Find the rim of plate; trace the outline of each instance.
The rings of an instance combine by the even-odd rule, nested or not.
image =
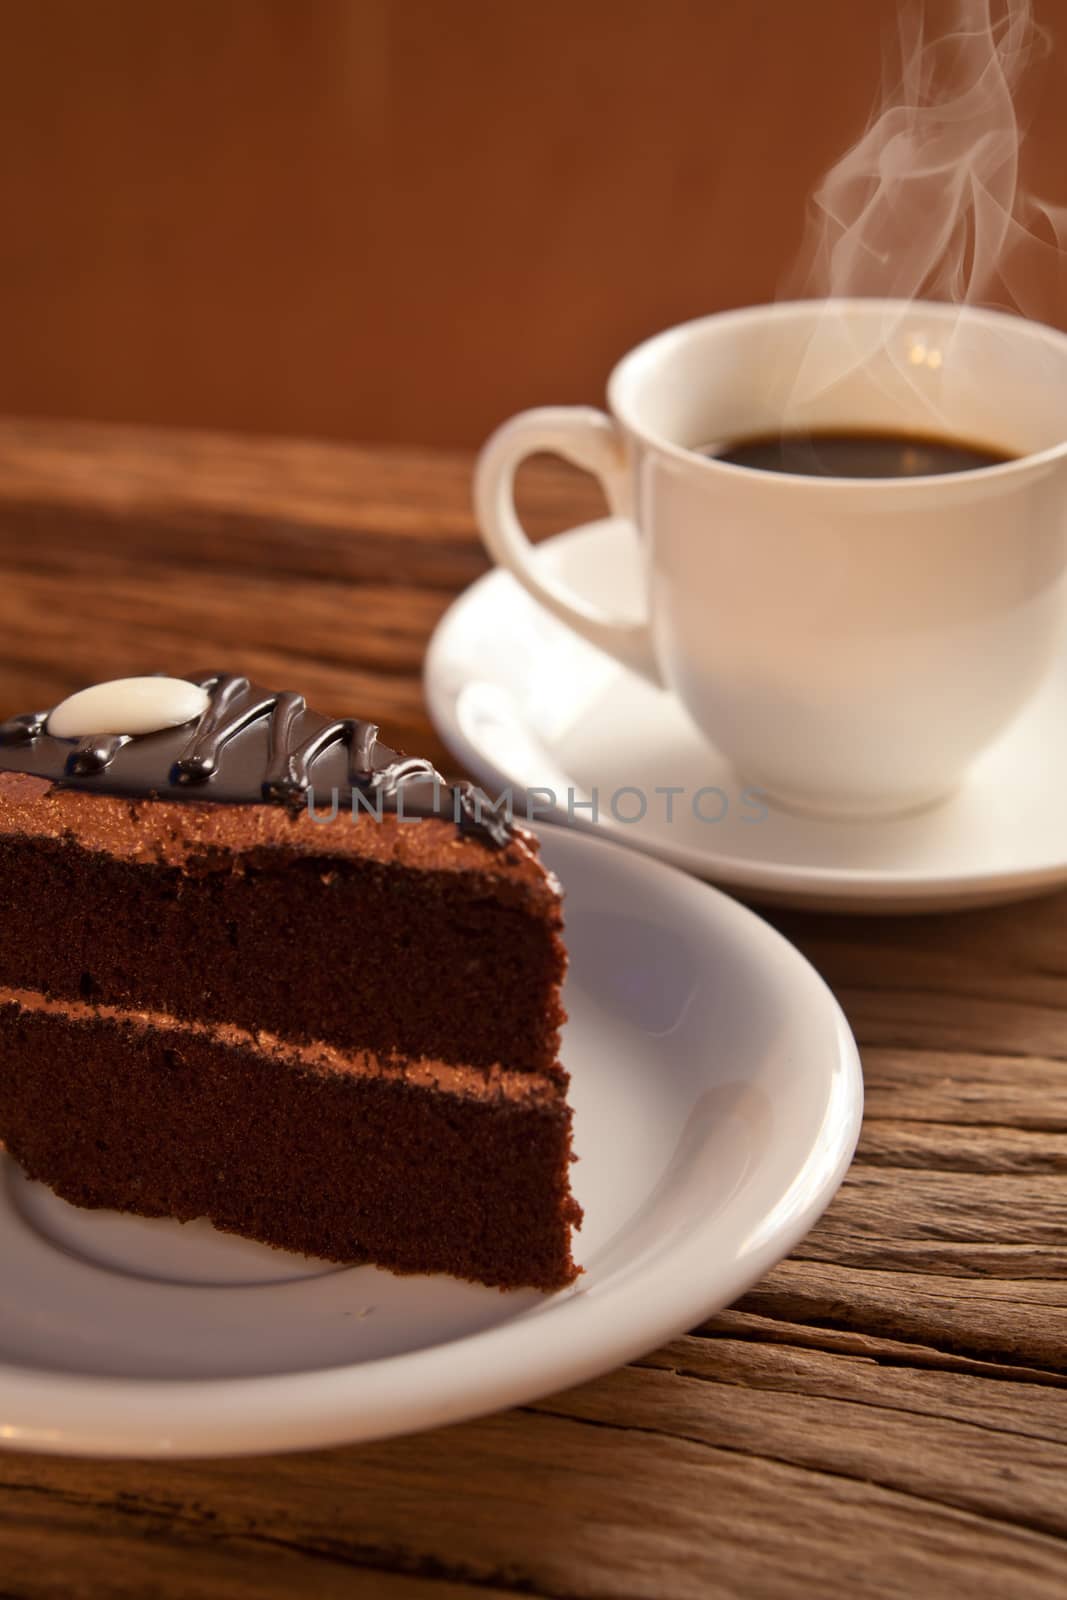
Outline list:
[[[836,1053],[826,1064],[826,1109],[816,1138],[796,1168],[786,1174],[754,1240],[740,1241],[735,1261],[707,1288],[708,1247],[715,1244],[718,1217],[703,1221],[634,1273],[618,1272],[591,1292],[566,1291],[521,1316],[470,1336],[407,1353],[344,1366],[270,1376],[205,1379],[142,1379],[44,1371],[0,1363],[0,1447],[72,1455],[120,1457],[212,1457],[318,1448],[420,1432],[535,1400],[617,1368],[691,1328],[734,1300],[795,1247],[829,1204],[850,1165],[862,1121],[863,1089],[859,1052],[843,1011],[822,977],[794,946],[754,912],[707,884],[647,855],[584,832],[551,827],[556,849],[603,852],[605,870],[630,874],[639,894],[642,881],[670,876],[674,892],[708,908],[709,920],[727,926],[731,938],[785,959],[833,1024]]]
[[[769,863],[758,857],[672,845],[658,838],[623,843],[623,834],[605,823],[592,823],[581,817],[572,822],[558,809],[540,814],[536,820],[599,838],[690,872],[714,876],[715,883],[765,894],[861,901],[872,895],[907,908],[907,901],[926,902],[932,896],[968,898],[1056,888],[1067,878],[1067,832],[1063,854],[1053,862],[1021,870],[995,869],[951,873],[937,871],[804,866],[788,862]],[[469,609],[482,606],[494,587],[513,588],[514,594],[536,606],[510,572],[497,566],[472,582],[450,605],[434,629],[425,656],[423,687],[433,726],[450,751],[487,791],[502,780],[520,790],[527,780],[520,774],[495,765],[482,749],[472,743],[456,715],[458,696],[448,685],[447,663],[455,656],[454,640],[467,634],[466,617]],[[605,516],[544,539],[533,553],[573,542],[626,519]]]

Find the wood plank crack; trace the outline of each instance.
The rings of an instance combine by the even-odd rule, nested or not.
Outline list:
[[[1026,1516],[1005,1516],[986,1509],[977,1511],[956,1497],[924,1493],[896,1483],[888,1484],[869,1474],[858,1474],[824,1463],[813,1465],[769,1449],[753,1449],[719,1439],[713,1443],[697,1435],[613,1418],[596,1418],[556,1408],[549,1402],[520,1408],[523,1414],[540,1415],[612,1432],[664,1438],[719,1455],[771,1462],[828,1484],[836,1480],[868,1484],[884,1494],[902,1498],[927,1506],[936,1506],[971,1519],[976,1523],[1010,1528],[1049,1542],[1052,1548],[1062,1548],[1064,1537],[1064,1517]]]

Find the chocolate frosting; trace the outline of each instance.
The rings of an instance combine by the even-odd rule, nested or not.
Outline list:
[[[511,844],[516,834],[503,817],[479,807],[473,785],[447,783],[427,760],[406,757],[380,739],[378,725],[357,718],[329,719],[309,709],[299,693],[269,690],[242,676],[214,672],[191,677],[210,695],[206,711],[191,723],[145,735],[96,735],[79,740],[57,738],[47,732],[48,711],[23,714],[0,724],[0,769],[37,775],[63,787],[140,799],[276,804],[294,810],[313,805],[318,813],[337,807],[451,819],[459,829],[499,848]]]

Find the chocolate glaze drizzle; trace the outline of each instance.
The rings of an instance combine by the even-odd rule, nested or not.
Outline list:
[[[223,803],[273,803],[295,810],[313,803],[317,813],[335,807],[396,812],[410,817],[436,815],[454,821],[459,830],[501,848],[513,842],[516,835],[503,816],[481,808],[470,784],[448,785],[427,760],[406,757],[380,740],[378,725],[355,718],[330,720],[310,710],[299,693],[269,690],[240,675],[209,673],[190,678],[209,693],[209,706],[195,722],[146,735],[95,735],[80,740],[60,739],[47,733],[48,712],[25,713],[0,724],[0,767],[50,778],[56,785],[141,798],[204,800]]]
[[[130,735],[97,735],[79,741],[75,750],[68,756],[65,769],[69,774],[86,776],[98,773],[108,767],[116,754],[129,741]]]

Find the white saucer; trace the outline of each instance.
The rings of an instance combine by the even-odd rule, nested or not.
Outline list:
[[[142,1455],[251,1453],[373,1439],[459,1420],[571,1386],[646,1352],[736,1298],[801,1238],[832,1197],[849,1163],[860,1124],[862,1088],[857,1051],[841,1011],[821,979],[793,948],[752,913],[694,879],[582,833],[545,829],[544,856],[565,883],[570,968],[564,1050],[576,1116],[575,1190],[587,1213],[576,1253],[586,1270],[574,1288],[554,1297],[493,1291],[437,1277],[398,1278],[372,1268],[336,1269],[216,1233],[206,1224],[183,1225],[76,1210],[25,1179],[6,1156],[0,1167],[0,1441],[11,1447],[75,1454]]]
[[[882,821],[825,821],[768,806],[758,821],[729,763],[703,739],[678,703],[581,640],[537,605],[508,573],[497,570],[476,581],[449,609],[434,634],[426,660],[425,687],[433,722],[450,750],[493,799],[503,791],[552,790],[559,804],[535,796],[536,817],[566,822],[568,790],[577,803],[570,820],[591,827],[584,804],[596,789],[601,813],[595,827],[617,839],[763,901],[851,911],[931,911],[992,904],[1048,891],[1067,882],[1067,657],[1021,717],[979,761],[956,796],[923,812]],[[616,613],[639,615],[640,579],[634,537],[625,521],[607,519],[556,537],[538,547],[537,558],[553,576]],[[609,802],[624,786],[642,791],[649,807],[642,821],[615,821]],[[669,822],[661,787],[681,787]],[[620,813],[637,813],[640,796],[618,796]]]

